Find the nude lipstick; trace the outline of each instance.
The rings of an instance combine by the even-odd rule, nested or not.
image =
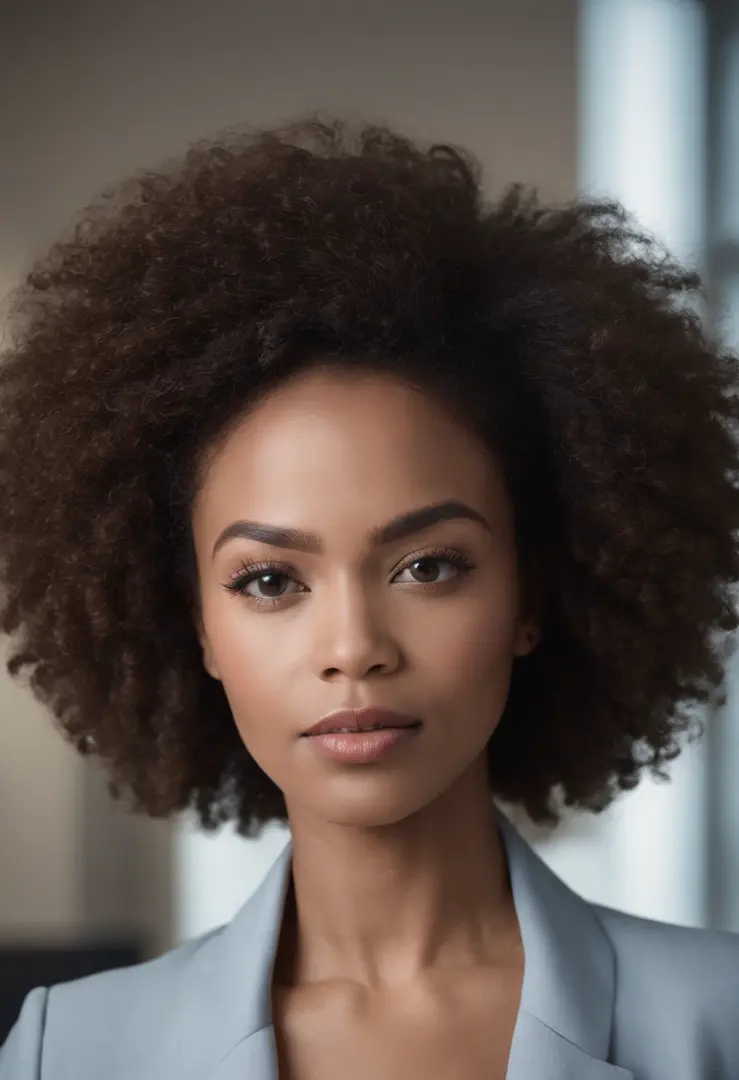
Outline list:
[[[324,757],[348,764],[370,763],[385,757],[399,745],[414,739],[422,726],[420,719],[383,708],[368,706],[358,709],[341,709],[327,715],[300,736],[309,742],[310,747]]]

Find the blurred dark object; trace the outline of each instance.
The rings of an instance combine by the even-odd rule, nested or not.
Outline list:
[[[53,946],[37,945],[0,945],[0,1046],[4,1042],[19,1013],[23,1000],[28,992],[38,986],[48,986],[119,967],[128,966],[143,961],[143,950],[139,944],[118,942],[117,943],[77,944]]]

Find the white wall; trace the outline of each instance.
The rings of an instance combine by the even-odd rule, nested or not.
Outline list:
[[[75,848],[75,800],[81,779],[82,765],[53,730],[42,708],[30,699],[27,693],[6,675],[4,665],[0,679],[0,929],[2,935],[54,937],[74,923],[79,901],[78,878],[73,866]],[[4,663],[8,649],[0,649]]]
[[[705,266],[706,224],[704,218],[706,191],[705,167],[706,28],[702,4],[690,0],[583,0],[580,27],[580,124],[578,185],[590,194],[617,197],[635,215],[641,226],[654,234],[687,264],[702,271]],[[541,850],[549,863],[587,898],[640,915],[688,925],[706,925],[709,913],[708,876],[707,765],[706,742],[685,748],[683,755],[670,766],[670,783],[659,783],[646,774],[635,791],[625,794],[603,816],[582,818],[562,842],[555,839]]]
[[[735,0],[712,0],[709,37],[712,68],[710,81],[712,121],[710,137],[714,168],[711,179],[710,232],[712,275],[710,284],[717,329],[735,353],[739,352],[739,168],[739,10]],[[711,844],[712,924],[739,933],[739,787],[736,780],[739,767],[739,657],[737,653],[729,666],[727,703],[714,719],[711,744]]]
[[[307,108],[360,112],[371,120],[386,120],[415,135],[456,141],[476,151],[489,168],[493,188],[516,178],[539,185],[547,196],[570,197],[576,185],[576,0],[376,0],[370,5],[346,0],[213,0],[209,4],[183,0],[67,0],[59,2],[8,5],[0,16],[0,144],[3,149],[0,198],[0,289],[9,286],[30,260],[104,183],[180,151],[187,141],[231,124],[280,122]],[[97,780],[81,779],[81,767],[48,732],[36,707],[24,692],[8,689],[0,673],[0,862],[5,878],[0,889],[0,936],[29,925],[62,935],[128,920],[146,928],[156,949],[222,918],[256,883],[275,850],[273,838],[249,850],[227,838],[194,838],[178,829],[175,858],[177,881],[204,886],[179,906],[175,927],[168,924],[169,852],[162,827],[131,821],[111,809]]]

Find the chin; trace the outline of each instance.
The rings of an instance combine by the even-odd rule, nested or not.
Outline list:
[[[380,807],[354,807],[350,808],[342,808],[333,813],[330,820],[331,824],[348,828],[361,829],[373,829],[394,826],[409,818],[415,811],[408,812],[404,809]]]
[[[326,796],[317,807],[314,803],[312,815],[328,823],[349,828],[378,828],[396,825],[422,811],[438,797],[439,792],[413,792],[408,784],[395,786],[383,785],[384,790],[378,790],[377,784],[363,783],[355,776],[353,785],[349,783],[343,791],[326,792]]]

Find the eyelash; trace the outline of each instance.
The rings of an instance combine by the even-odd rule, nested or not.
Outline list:
[[[283,564],[266,562],[250,565],[243,565],[238,569],[224,588],[233,595],[240,596],[248,602],[258,607],[275,607],[284,601],[285,596],[271,598],[257,597],[245,592],[247,585],[263,576],[274,574],[290,577],[291,568]],[[454,566],[463,574],[473,570],[474,566],[467,557],[451,549],[434,549],[415,553],[407,557],[404,561],[394,572],[394,576],[420,560],[428,560],[448,563]],[[451,584],[449,582],[435,582],[427,583],[417,582],[420,587],[431,589]]]

